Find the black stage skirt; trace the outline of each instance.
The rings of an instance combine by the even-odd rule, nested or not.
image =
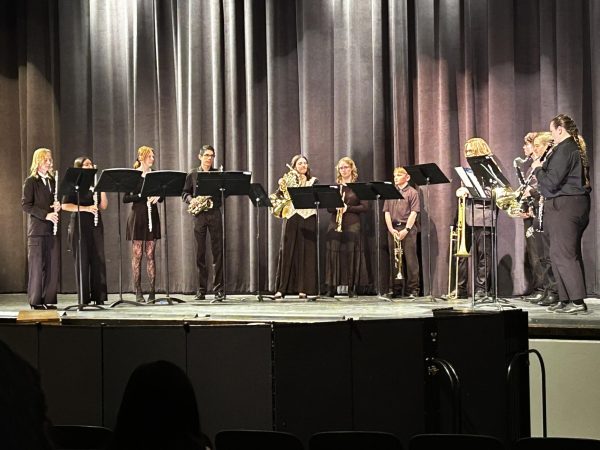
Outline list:
[[[126,233],[126,240],[136,240],[149,241],[161,238],[161,230],[160,221],[157,204],[152,204],[151,208],[152,226],[152,231],[149,231],[148,222],[148,213],[147,204],[144,200],[138,202],[132,203],[132,208],[128,217]]]
[[[347,225],[343,224],[342,232],[335,232],[335,222],[330,222],[326,236],[325,269],[325,282],[330,290],[335,291],[337,286],[348,286],[348,290],[353,290],[362,294],[367,288],[369,283],[366,263],[366,259],[363,248],[360,222]]]
[[[314,215],[306,219],[295,213],[291,218],[284,220],[278,261],[276,281],[276,290],[285,294],[297,293],[301,292],[311,295],[317,295],[317,261],[316,238],[316,216]]]

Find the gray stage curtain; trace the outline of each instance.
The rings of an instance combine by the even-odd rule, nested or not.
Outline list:
[[[588,144],[594,169],[598,166],[593,155],[595,131],[600,129],[596,112],[599,101],[599,31],[590,25],[600,20],[598,1],[478,0],[303,0],[128,0],[6,0],[0,3],[0,121],[3,207],[1,211],[0,292],[18,292],[26,289],[26,220],[19,207],[22,183],[36,147],[45,146],[54,149],[55,164],[62,172],[82,153],[93,158],[99,169],[132,166],[138,145],[150,145],[157,150],[156,168],[187,171],[198,165],[197,151],[206,142],[215,146],[217,168],[252,171],[252,180],[272,191],[293,154],[303,152],[321,183],[334,182],[334,164],[345,154],[356,160],[361,181],[390,179],[394,166],[435,162],[453,182],[422,189],[422,258],[425,283],[431,270],[433,294],[446,292],[449,228],[455,216],[457,179],[452,168],[465,162],[461,151],[465,140],[476,135],[487,139],[510,180],[516,183],[511,161],[522,154],[522,138],[528,131],[545,129],[558,112],[573,116]],[[282,224],[265,210],[255,211],[246,197],[232,197],[226,201],[227,292],[252,292],[259,288],[257,263],[260,259],[260,289],[272,288]],[[193,292],[196,286],[192,221],[178,197],[167,200],[169,292]],[[522,222],[499,215],[499,287],[502,295],[521,294],[528,290]],[[118,222],[124,231],[129,205],[122,205],[118,215],[116,194],[110,194],[105,220],[109,291],[118,292],[119,266]],[[589,293],[598,292],[597,209],[593,206],[591,223],[584,236],[584,252]],[[63,214],[62,291],[75,291],[72,257],[66,250],[67,214]],[[375,228],[372,214],[365,219],[372,277],[375,281]],[[160,289],[167,287],[165,238],[157,249]],[[129,243],[122,241],[124,291],[131,291]],[[328,215],[322,214],[321,228],[324,232]],[[385,244],[380,260],[387,261]]]

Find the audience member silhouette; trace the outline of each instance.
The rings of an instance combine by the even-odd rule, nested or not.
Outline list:
[[[38,450],[52,449],[47,432],[46,402],[37,370],[10,349],[4,342],[0,341],[0,403],[0,447],[4,450],[21,450],[25,449]]]
[[[212,447],[207,437],[201,432],[199,416],[194,389],[189,379],[183,370],[171,362],[160,360],[138,366],[131,375],[125,389],[115,425],[111,450],[148,450],[159,449],[182,450],[204,450]]]

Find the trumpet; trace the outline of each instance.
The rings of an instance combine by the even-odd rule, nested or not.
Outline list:
[[[402,241],[397,234],[393,234],[394,242],[394,258],[395,266],[397,270],[397,273],[395,277],[396,280],[403,280],[404,278],[402,272],[403,265],[402,262],[403,250],[402,245]]]
[[[300,187],[300,177],[298,172],[288,164],[285,165],[290,169],[282,176],[278,190],[268,196],[273,206],[270,208],[270,212],[277,218],[287,218],[291,205],[291,199],[287,187]]]
[[[338,232],[342,232],[342,224],[344,212],[344,207],[340,208],[337,208],[336,217],[336,226],[335,231]],[[340,191],[342,195],[342,201],[344,201],[345,197],[345,193],[342,193],[342,187],[340,184]]]

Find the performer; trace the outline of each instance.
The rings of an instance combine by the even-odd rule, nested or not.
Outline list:
[[[417,218],[420,211],[420,204],[419,195],[416,189],[409,185],[410,176],[403,167],[396,167],[393,172],[394,184],[404,198],[384,201],[383,211],[388,231],[388,246],[390,250],[390,291],[387,297],[394,298],[402,295],[402,287],[397,275],[405,266],[406,270],[404,287],[404,294],[409,298],[419,297],[419,261],[417,253],[417,243],[418,223]],[[403,256],[405,264],[401,262]]]
[[[215,300],[220,301],[224,300],[223,283],[223,256],[222,252],[223,238],[222,232],[221,201],[221,196],[200,196],[196,194],[198,172],[215,171],[213,164],[215,156],[215,149],[210,145],[203,145],[200,150],[198,156],[200,166],[188,173],[182,195],[183,201],[189,205],[188,210],[194,217],[194,231],[196,254],[196,263],[198,270],[198,286],[195,300],[204,300],[207,289],[208,273],[206,263],[206,242],[207,230],[210,235],[210,239],[213,263],[213,289],[215,293]]]
[[[586,292],[581,245],[582,235],[589,222],[591,184],[589,178],[589,161],[586,150],[586,146],[573,119],[561,113],[550,122],[550,130],[555,146],[547,155],[543,162],[539,160],[533,162],[532,166],[538,182],[538,188],[545,199],[544,203],[543,226],[550,239],[550,255],[553,271],[557,282],[560,302],[547,308],[551,312],[571,314],[587,313],[587,306],[584,300]]]
[[[53,162],[51,150],[44,148],[37,148],[33,154],[30,174],[24,182],[22,194],[22,209],[28,216],[28,300],[32,309],[56,309],[60,268],[59,263],[60,248],[58,234],[54,232],[54,228],[58,223],[61,206],[57,199],[57,187],[53,169]]]
[[[316,215],[317,209],[295,209],[290,201],[283,213],[283,229],[279,252],[276,280],[276,293],[274,298],[281,299],[287,294],[298,292],[301,299],[308,299],[308,295],[316,295],[317,289]],[[283,196],[288,187],[298,187],[311,186],[319,182],[311,174],[307,158],[299,153],[293,157],[290,164],[291,170],[279,180],[277,193]]]
[[[556,282],[553,273],[549,253],[549,243],[548,234],[539,229],[538,220],[544,199],[540,194],[537,187],[537,180],[533,174],[533,170],[530,166],[524,179],[528,186],[525,191],[524,199],[530,205],[526,212],[522,213],[524,224],[526,240],[526,252],[533,276],[533,293],[525,299],[532,303],[547,306],[558,303],[558,294]],[[530,132],[525,137],[525,144],[523,148],[526,156],[533,161],[543,157],[552,146],[552,135],[548,132]]]
[[[79,203],[81,235],[81,264],[82,282],[80,282],[79,249],[79,234],[77,196],[75,192],[62,198],[62,210],[72,212],[68,230],[69,244],[74,256],[77,287],[82,303],[89,304],[91,300],[98,305],[104,304],[107,299],[106,270],[104,246],[104,237],[102,217],[99,210],[104,210],[108,207],[107,193],[93,193],[93,186],[89,191],[79,193]],[[94,169],[94,165],[91,159],[85,156],[81,156],[74,160],[74,168]]]
[[[493,229],[492,217],[494,208],[489,200],[475,200],[467,203],[465,214],[466,228],[465,233],[467,250],[472,250],[472,256],[475,267],[475,300],[482,302],[488,298],[488,290],[490,285],[492,262],[492,242],[491,238]],[[465,157],[483,156],[492,154],[487,142],[481,138],[475,137],[466,141],[464,148]],[[468,258],[460,257],[458,265],[458,287],[455,298],[466,298],[467,294],[468,266]],[[456,190],[456,197],[470,197],[469,192],[464,186]],[[474,246],[471,245],[472,233],[474,240]]]
[[[336,165],[336,181],[340,186],[344,207],[328,209],[331,215],[326,236],[326,258],[325,277],[327,288],[327,295],[333,298],[338,287],[346,289],[349,297],[355,297],[359,287],[366,287],[368,280],[365,255],[362,247],[361,222],[360,214],[368,211],[368,201],[361,201],[347,184],[355,182],[358,178],[358,172],[354,161],[348,157],[342,157]]]
[[[126,235],[126,240],[132,241],[132,272],[136,295],[136,301],[144,302],[141,286],[141,267],[142,253],[146,253],[147,272],[150,283],[150,290],[148,301],[155,300],[155,282],[156,278],[155,255],[156,240],[161,239],[161,229],[157,203],[163,199],[157,196],[141,197],[143,179],[153,166],[155,158],[153,148],[146,146],[140,146],[137,151],[138,155],[133,167],[142,172],[142,177],[136,191],[124,195],[123,203],[132,203],[132,208],[128,217]]]

